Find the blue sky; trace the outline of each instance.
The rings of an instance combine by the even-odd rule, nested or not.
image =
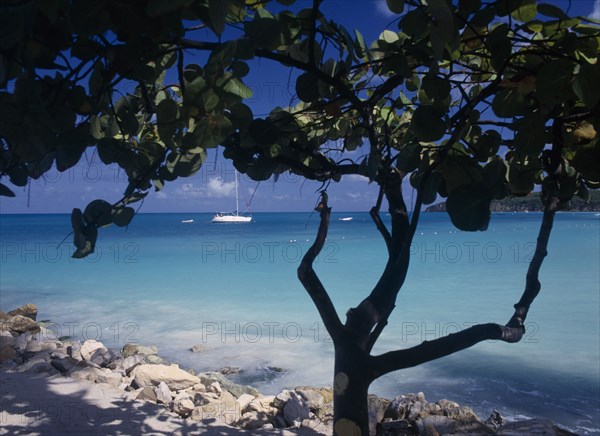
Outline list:
[[[118,200],[126,186],[126,176],[116,168],[103,166],[97,159],[90,161],[84,159],[76,166],[62,173],[53,170],[42,179],[32,182],[27,188],[15,188],[16,198],[0,197],[0,213],[68,213],[75,207],[83,208],[90,201],[101,198],[110,202]],[[232,210],[234,206],[234,176],[232,164],[223,158],[218,151],[210,150],[207,161],[199,172],[193,177],[170,182],[162,191],[149,193],[140,212],[211,212]],[[320,186],[318,182],[305,181],[294,175],[282,175],[276,183],[271,180],[261,183],[256,190],[251,208],[252,212],[285,211],[311,211],[318,198],[316,191]],[[334,20],[343,23],[347,29],[359,28],[368,43],[374,39],[387,27],[396,31],[395,16],[388,11],[384,0],[356,0],[330,1],[326,0],[322,7],[323,12]],[[288,74],[267,61],[253,63],[251,73],[244,80],[255,94],[247,103],[256,115],[265,114],[276,105],[287,106],[293,94],[294,80],[289,82]],[[375,201],[377,190],[363,177],[347,176],[339,183],[332,183],[328,190],[331,205],[338,211],[368,211]],[[570,14],[600,17],[600,0],[572,0]],[[241,175],[240,192],[241,210],[256,188],[256,183]],[[569,0],[548,1],[566,9]],[[209,32],[197,36],[206,39],[215,39]],[[305,0],[300,0],[299,4],[310,4]],[[193,62],[191,54],[187,62]],[[358,150],[357,157],[364,151]],[[405,194],[410,198],[410,191]]]

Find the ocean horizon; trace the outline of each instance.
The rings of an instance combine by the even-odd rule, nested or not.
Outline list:
[[[302,212],[275,212],[253,213],[254,223],[232,225],[210,224],[212,213],[140,213],[127,229],[112,227],[100,230],[96,252],[84,260],[74,260],[69,214],[0,214],[0,310],[7,311],[26,303],[38,304],[39,318],[49,320],[48,328],[57,334],[79,340],[96,339],[117,350],[127,343],[157,345],[161,357],[198,371],[215,370],[227,366],[242,369],[232,380],[251,385],[268,394],[299,385],[326,386],[333,382],[333,347],[310,299],[296,277],[296,267],[315,237],[319,214]],[[596,213],[557,213],[546,259],[540,273],[542,288],[528,315],[525,338],[515,345],[490,340],[448,357],[382,377],[372,385],[370,392],[390,398],[405,393],[422,391],[430,402],[446,397],[470,407],[484,420],[495,408],[510,419],[545,417],[580,434],[600,434],[600,216]],[[389,323],[373,352],[377,354],[397,348],[405,348],[484,322],[507,323],[522,292],[541,217],[541,213],[494,213],[488,231],[469,233],[456,230],[445,213],[423,213],[411,250],[411,268]],[[367,296],[384,268],[386,257],[385,245],[367,212],[333,212],[327,243],[314,266],[343,320],[345,312]],[[206,351],[192,354],[190,347],[200,343]]]

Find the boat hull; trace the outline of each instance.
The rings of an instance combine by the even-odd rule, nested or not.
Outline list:
[[[222,216],[217,216],[213,217],[212,222],[213,223],[247,223],[252,221],[252,217],[243,216],[229,215],[220,215]]]

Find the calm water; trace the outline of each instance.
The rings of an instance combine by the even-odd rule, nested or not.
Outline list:
[[[141,214],[127,230],[112,227],[101,231],[96,255],[84,260],[71,260],[71,238],[59,248],[58,243],[71,232],[68,215],[0,215],[0,269],[1,311],[32,301],[40,307],[39,319],[51,319],[53,330],[61,336],[98,339],[115,349],[130,341],[157,345],[162,356],[197,370],[213,370],[226,366],[244,368],[237,381],[254,384],[267,394],[298,385],[326,385],[331,384],[333,356],[331,344],[306,293],[296,279],[297,264],[313,238],[318,224],[317,214],[255,214],[255,223],[240,225],[211,225],[209,214]],[[375,382],[371,392],[390,397],[407,392],[423,391],[431,402],[446,397],[471,406],[485,418],[496,407],[511,419],[528,416],[545,416],[582,434],[600,434],[600,218],[593,213],[558,214],[547,257],[541,271],[542,291],[529,313],[527,335],[521,343],[487,342],[438,361],[389,375]],[[424,214],[412,248],[411,269],[391,320],[374,351],[378,353],[419,343],[482,322],[507,322],[522,291],[527,262],[532,253],[541,215],[532,213],[495,215],[487,233],[457,233],[445,214]],[[315,267],[341,315],[361,301],[376,281],[385,264],[384,245],[367,214],[334,214],[328,241]],[[207,351],[193,354],[188,349],[195,344],[203,344]],[[337,220],[352,215],[352,221]]]

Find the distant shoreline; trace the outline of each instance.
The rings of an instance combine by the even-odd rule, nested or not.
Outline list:
[[[523,197],[512,197],[499,200],[492,200],[490,207],[491,213],[500,213],[515,212],[520,213],[539,212],[543,212],[543,205],[540,199],[540,193],[533,193]],[[587,202],[577,197],[572,198],[570,207],[564,210],[564,212],[600,212],[600,192],[592,191],[590,201]],[[442,202],[425,208],[425,212],[446,212],[446,202]]]

